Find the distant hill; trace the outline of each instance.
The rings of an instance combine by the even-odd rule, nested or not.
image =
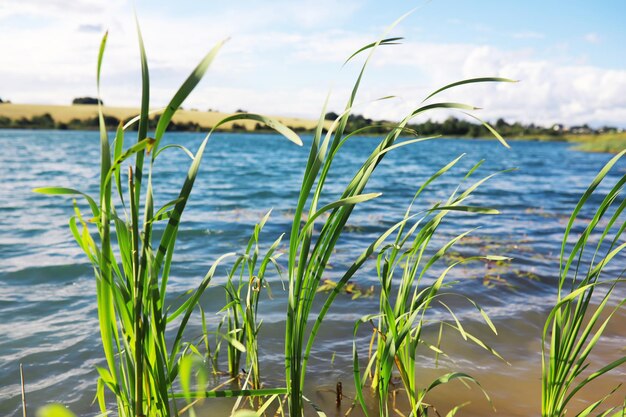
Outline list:
[[[97,127],[97,120],[98,110],[97,106],[90,104],[55,105],[17,104],[1,103],[0,108],[0,127],[67,128],[86,128]],[[208,112],[182,109],[177,111],[173,119],[174,124],[180,126],[180,130],[205,130],[214,126],[217,122],[232,114],[214,111]],[[109,125],[116,125],[121,121],[127,121],[139,114],[139,108],[103,106],[103,112]],[[277,116],[276,119],[295,130],[310,130],[315,128],[317,121],[313,120]],[[256,122],[243,120],[223,125],[224,130],[234,129],[252,131],[265,128]],[[43,126],[36,125],[44,122]],[[31,123],[34,119],[36,123]]]

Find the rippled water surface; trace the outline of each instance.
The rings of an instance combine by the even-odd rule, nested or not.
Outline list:
[[[500,331],[498,337],[485,336],[511,365],[453,339],[444,347],[452,359],[442,362],[443,369],[464,370],[480,378],[501,415],[536,415],[539,409],[540,335],[547,311],[554,298],[561,236],[569,213],[590,181],[610,155],[580,153],[561,143],[514,142],[508,151],[495,142],[458,139],[420,143],[388,155],[369,184],[368,192],[383,192],[383,196],[356,209],[337,248],[327,278],[337,278],[369,242],[400,218],[421,182],[460,154],[466,154],[457,167],[434,183],[418,204],[424,209],[448,195],[477,161],[487,159],[472,178],[514,167],[519,169],[493,177],[475,192],[472,203],[494,206],[503,213],[498,216],[451,215],[440,233],[440,240],[479,226],[453,253],[464,256],[491,253],[504,254],[515,259],[505,266],[479,264],[457,269],[453,277],[460,280],[457,289],[483,305]],[[0,130],[0,416],[21,416],[19,364],[24,363],[28,404],[33,409],[49,401],[62,401],[80,415],[94,415],[95,366],[102,363],[95,309],[95,285],[90,267],[72,239],[67,224],[72,211],[72,198],[44,196],[30,192],[33,187],[54,185],[77,188],[96,196],[99,173],[99,149],[97,132],[22,131]],[[272,207],[274,211],[261,237],[268,244],[289,228],[310,141],[309,136],[302,149],[275,135],[217,134],[211,141],[182,222],[169,290],[173,298],[198,284],[213,261],[223,253],[242,250],[254,224]],[[338,380],[350,386],[352,329],[356,320],[377,310],[377,297],[362,297],[353,301],[347,294],[338,298],[319,333],[309,373],[311,395],[333,410],[332,395],[326,395]],[[283,363],[283,335],[286,299],[278,277],[271,276],[273,299],[263,298],[260,309],[264,320],[260,340],[263,371],[268,384],[279,384]],[[349,177],[376,144],[376,138],[356,138],[346,144],[332,168],[327,200],[338,197]],[[158,158],[155,175],[156,200],[162,204],[174,198],[184,178],[189,159],[176,149]],[[474,400],[466,415],[485,415],[492,412],[487,402],[462,386],[453,386],[435,395],[443,410],[467,397]],[[212,323],[218,322],[224,301],[222,269],[202,303]],[[601,355],[614,353],[624,347],[624,328],[617,325],[609,329],[607,344]],[[166,134],[167,140],[196,150],[204,135],[187,133]],[[370,262],[354,280],[361,289],[377,285],[374,262]],[[466,319],[467,327],[482,334],[477,315],[460,302],[456,311]],[[427,358],[422,371],[426,378],[445,372]],[[623,373],[615,373],[606,386],[626,378]],[[370,334],[367,330],[358,339],[366,349]],[[190,330],[191,337],[200,333],[197,323]]]

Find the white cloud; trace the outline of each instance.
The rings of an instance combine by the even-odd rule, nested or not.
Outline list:
[[[274,19],[278,18],[276,10],[281,10],[281,14],[285,16],[291,16],[297,24],[306,28],[314,28],[321,25],[327,25],[329,21],[338,22],[349,17],[360,8],[360,2],[353,0],[344,0],[340,2],[329,0],[307,0],[295,2],[287,0],[279,2],[274,2],[272,9],[269,13],[270,16],[274,16]]]
[[[512,34],[512,37],[516,39],[544,39],[545,35],[541,33],[532,31],[523,31],[521,32],[517,32]]]
[[[516,79],[520,83],[480,84],[463,86],[445,92],[437,97],[437,101],[456,101],[472,104],[484,109],[476,114],[491,121],[502,116],[510,121],[532,122],[547,125],[558,122],[573,124],[591,123],[624,125],[626,118],[626,70],[611,70],[588,65],[564,64],[536,58],[530,50],[503,50],[483,45],[460,44],[410,43],[398,48],[388,48],[379,52],[384,57],[376,62],[382,66],[375,71],[387,71],[390,75],[402,68],[402,76],[393,78],[393,82],[382,82],[374,86],[368,86],[367,99],[371,100],[386,93],[401,95],[398,100],[373,103],[365,107],[364,115],[374,118],[398,119],[414,109],[429,92],[448,83],[467,78],[494,76]],[[440,120],[448,116],[450,112],[440,112],[430,116]]]
[[[591,32],[584,35],[583,38],[586,42],[593,44],[597,44],[601,42],[601,40],[600,36],[596,33]]]
[[[79,33],[80,32],[90,32],[103,33],[104,31],[103,26],[99,24],[81,24],[78,28]]]
[[[203,55],[221,38],[232,35],[206,77],[184,107],[213,108],[227,111],[241,108],[264,113],[316,117],[330,84],[336,79],[331,109],[340,110],[359,66],[355,63],[338,72],[344,60],[357,48],[374,40],[377,33],[332,29],[358,9],[358,2],[323,4],[308,2],[301,8],[284,1],[285,13],[278,16],[263,3],[254,3],[244,14],[234,15],[231,10],[207,20],[205,16],[177,17],[151,14],[151,10],[138,10],[152,74],[152,96],[155,107],[163,105]],[[487,76],[502,76],[522,80],[519,84],[465,86],[442,94],[442,99],[467,102],[485,108],[477,114],[489,120],[503,117],[508,120],[550,124],[556,122],[571,124],[587,123],[624,125],[626,120],[626,70],[607,69],[557,58],[539,58],[532,49],[500,49],[487,44],[414,42],[409,41],[402,45],[382,48],[377,52],[365,77],[359,99],[363,104],[357,109],[372,118],[398,119],[417,105],[423,96],[440,86],[464,78]],[[3,99],[21,102],[69,103],[73,97],[94,94],[95,63],[101,27],[111,29],[103,69],[103,95],[106,103],[120,105],[138,105],[140,76],[134,23],[127,0],[116,0],[106,3],[94,0],[36,2],[32,0],[4,0],[0,6],[0,90]],[[40,20],[36,26],[6,28],[14,16],[26,14]],[[312,30],[293,32],[282,29],[283,25],[292,22]],[[519,31],[514,37],[539,39],[542,34]],[[399,99],[370,103],[375,98],[396,94]],[[445,118],[448,113],[437,113],[438,118]]]
[[[48,0],[44,1],[32,0],[4,0],[0,5],[0,18],[23,15],[50,17],[55,16],[65,16],[72,14],[100,13],[111,8],[112,3],[119,3],[114,0],[107,6],[102,1],[96,0]]]

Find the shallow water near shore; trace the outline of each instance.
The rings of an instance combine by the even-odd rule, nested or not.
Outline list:
[[[432,354],[423,350],[423,384],[448,371],[463,371],[477,378],[491,397],[497,414],[479,391],[456,383],[438,388],[429,400],[443,416],[452,406],[471,400],[460,416],[517,416],[540,415],[540,338],[545,318],[555,297],[561,239],[569,215],[587,185],[611,155],[579,153],[562,143],[512,142],[510,151],[491,140],[442,139],[405,147],[386,156],[365,192],[383,192],[382,196],[355,209],[325,278],[336,280],[370,242],[399,219],[422,181],[462,153],[466,154],[456,168],[436,181],[417,205],[423,210],[451,193],[468,170],[481,159],[487,159],[472,178],[515,167],[519,170],[495,176],[476,191],[471,203],[499,208],[499,216],[451,215],[440,232],[440,241],[467,230],[480,227],[455,247],[454,256],[497,254],[514,258],[504,265],[477,263],[455,269],[450,280],[459,280],[454,291],[471,297],[485,309],[500,332],[491,336],[474,309],[463,303],[453,305],[466,328],[482,336],[507,360],[508,364],[450,335],[441,345],[450,358],[442,358],[436,370]],[[96,196],[99,179],[99,144],[97,132],[0,130],[0,373],[0,416],[21,416],[19,364],[24,364],[28,405],[32,410],[50,401],[63,402],[79,415],[97,415],[97,407],[91,404],[95,393],[96,365],[103,364],[95,308],[95,285],[90,265],[75,244],[67,225],[72,210],[70,198],[44,196],[30,192],[35,187],[54,185],[76,188]],[[226,252],[243,250],[254,225],[270,209],[274,209],[260,239],[268,245],[289,229],[311,137],[305,136],[303,149],[273,134],[216,134],[211,140],[181,226],[170,282],[171,301],[196,286],[215,260]],[[308,373],[308,396],[330,415],[344,415],[349,399],[336,411],[332,390],[340,380],[347,396],[352,396],[352,332],[355,321],[378,310],[376,269],[373,260],[353,279],[360,289],[374,288],[375,296],[353,299],[349,293],[337,298],[317,337]],[[286,295],[276,274],[270,277],[273,298],[263,297],[259,306],[263,322],[260,338],[261,375],[267,386],[281,386],[284,369],[284,335]],[[183,153],[173,149],[158,158],[154,176],[157,206],[174,198],[183,181],[190,159]],[[328,191],[336,199],[352,173],[377,143],[375,138],[361,137],[348,140],[332,167]],[[615,319],[593,360],[606,362],[623,352],[626,342],[623,314]],[[217,324],[224,301],[225,269],[221,270],[202,302],[210,323]],[[626,369],[622,367],[582,395],[589,401],[598,399],[626,378]],[[192,133],[168,133],[165,141],[183,144],[194,152],[205,135]],[[357,340],[366,358],[371,332],[365,325]],[[624,173],[626,164],[620,162],[606,185]],[[625,259],[621,256],[608,271],[622,272]],[[199,318],[189,330],[189,338],[200,336]],[[217,407],[229,411],[229,402],[220,400]],[[320,309],[323,297],[321,293],[315,308]],[[435,339],[438,327],[429,330]],[[581,216],[590,216],[590,207]]]

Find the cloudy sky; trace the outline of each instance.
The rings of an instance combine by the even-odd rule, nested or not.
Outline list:
[[[521,83],[462,87],[441,98],[473,104],[482,108],[480,116],[492,121],[497,118],[548,125],[557,122],[568,124],[616,125],[626,127],[626,0],[473,0],[391,1],[321,0],[225,1],[105,0],[1,0],[0,5],[0,98],[18,103],[69,104],[75,96],[95,95],[95,70],[97,50],[105,29],[110,31],[103,72],[103,99],[107,105],[139,106],[139,66],[133,6],[137,11],[147,50],[151,74],[153,107],[163,106],[199,60],[220,39],[231,37],[205,78],[185,104],[186,108],[229,110],[241,109],[275,115],[316,118],[327,93],[332,88],[331,110],[341,110],[361,61],[342,67],[344,59],[360,47],[377,39],[393,21],[410,9],[418,8],[388,34],[405,38],[400,45],[381,48],[374,57],[363,83],[357,112],[373,118],[398,119],[417,105],[427,93],[446,83],[469,77],[500,76],[518,79]],[[394,94],[395,99],[376,102],[377,98]],[[432,116],[446,118],[445,112]]]

